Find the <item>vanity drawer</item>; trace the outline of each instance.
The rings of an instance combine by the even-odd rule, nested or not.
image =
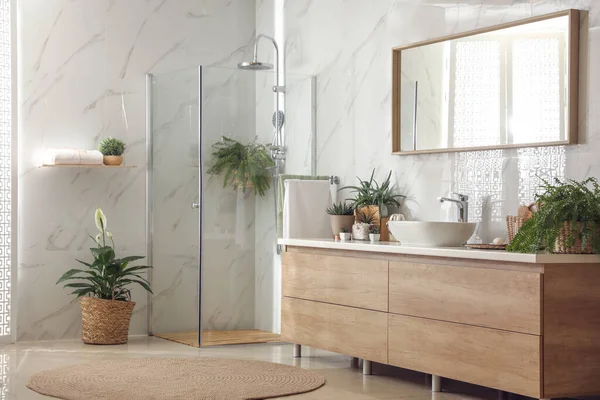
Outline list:
[[[380,312],[285,297],[282,300],[282,320],[281,339],[288,342],[295,343],[378,362],[387,364],[387,334],[388,314]]]
[[[291,252],[287,252],[283,255],[283,277],[282,290],[284,296],[318,301],[380,311],[388,312],[388,261]]]
[[[389,314],[389,364],[400,367],[520,394],[537,398],[541,398],[541,336],[517,333],[453,323],[399,315]]]
[[[541,295],[542,281],[541,274],[533,272],[439,265],[407,262],[390,262],[390,286],[389,311],[393,313],[461,323],[537,335],[541,334]]]

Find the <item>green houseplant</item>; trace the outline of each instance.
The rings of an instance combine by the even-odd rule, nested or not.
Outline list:
[[[102,140],[99,146],[99,151],[103,154],[104,158],[104,165],[110,165],[117,166],[123,164],[123,158],[122,156],[126,148],[125,143],[117,138],[109,137]]]
[[[345,228],[347,232],[351,230],[355,219],[354,214],[354,208],[349,204],[345,202],[341,202],[339,203],[335,203],[330,207],[326,209],[326,213],[330,215],[331,226],[332,230],[334,236],[338,235]]]
[[[357,221],[359,214],[364,212],[369,213],[376,213],[375,217],[378,225],[380,217],[388,217],[388,207],[400,207],[401,203],[397,200],[406,196],[394,193],[391,183],[391,177],[392,171],[389,172],[385,180],[380,185],[374,178],[374,169],[369,180],[363,180],[357,176],[359,183],[357,186],[345,186],[339,190],[349,189],[354,194],[353,198],[349,199],[356,210]]]
[[[377,225],[370,225],[369,230],[369,238],[371,242],[378,242],[380,239],[380,227]]]
[[[352,227],[352,237],[356,240],[368,240],[371,226],[375,225],[378,219],[377,217],[378,213],[377,211],[368,212],[366,211],[357,214],[357,219]]]
[[[525,221],[507,248],[510,252],[533,253],[544,250],[556,253],[600,253],[600,186],[595,178],[589,178],[580,182],[569,179],[562,180],[555,177],[553,183],[545,181],[542,187],[543,193],[536,196],[538,209],[530,218]]]
[[[70,269],[62,275],[57,284],[62,284],[80,299],[82,314],[82,338],[85,343],[94,344],[119,344],[126,343],[132,311],[135,306],[135,302],[131,301],[131,285],[138,285],[151,293],[150,283],[141,274],[151,267],[143,265],[133,266],[129,263],[145,258],[141,256],[128,256],[117,260],[114,249],[114,237],[110,232],[106,231],[107,219],[101,209],[97,207],[94,217],[99,232],[97,236],[92,238],[96,246],[90,249],[94,260],[90,263],[78,260],[86,269]]]
[[[257,195],[264,196],[271,186],[272,176],[267,170],[275,165],[267,150],[267,146],[253,142],[245,145],[238,141],[223,136],[220,141],[212,145],[213,149],[212,158],[212,165],[207,171],[211,176],[223,175],[223,187],[230,185],[237,189],[240,188],[244,191],[252,187]]]

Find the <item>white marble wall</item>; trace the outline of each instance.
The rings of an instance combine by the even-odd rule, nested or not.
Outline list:
[[[317,122],[318,174],[339,174],[343,184],[355,183],[356,175],[367,177],[373,167],[381,179],[391,168],[400,191],[408,197],[403,211],[414,219],[438,219],[446,216],[436,198],[453,190],[461,190],[471,195],[472,210],[480,210],[475,214],[492,215],[485,232],[488,237],[503,231],[502,215],[515,212],[518,203],[532,197],[526,185],[535,186],[535,174],[550,176],[555,171],[562,169],[565,176],[580,179],[591,175],[600,177],[600,165],[597,161],[600,141],[600,2],[588,0],[544,0],[503,4],[493,0],[448,2],[379,0],[370,1],[368,6],[361,0],[343,0],[321,1],[300,0],[285,2],[286,64],[288,72],[317,75]],[[391,156],[391,47],[561,10],[569,8],[589,10],[588,40],[582,44],[582,99],[580,120],[581,144],[552,150],[511,151],[484,153],[401,156]],[[481,210],[485,195],[491,193],[492,211]],[[431,12],[432,7],[444,12]]]
[[[254,34],[255,6],[253,1],[139,0],[19,0],[18,7],[19,97],[19,127],[20,243],[17,307],[17,340],[75,338],[80,333],[78,304],[54,283],[64,271],[75,266],[75,258],[88,258],[89,234],[94,232],[92,213],[96,205],[100,205],[108,216],[109,228],[116,236],[118,253],[144,255],[146,251],[145,234],[145,72],[159,73],[204,64],[236,65]],[[63,146],[93,148],[105,136],[121,137],[128,145],[126,163],[139,168],[118,170],[36,169],[35,154],[46,148]],[[134,300],[138,303],[131,325],[131,334],[146,333],[146,296],[142,291],[134,290]],[[168,289],[159,288],[160,295],[168,296]],[[195,302],[192,292],[188,301]]]

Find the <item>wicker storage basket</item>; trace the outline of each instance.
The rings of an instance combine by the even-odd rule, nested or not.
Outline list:
[[[516,216],[507,216],[506,218],[508,235],[508,239],[509,243],[512,242],[518,231],[521,227],[525,221],[525,218]]]
[[[566,243],[570,235],[572,228],[572,222],[565,222],[564,227],[560,230],[554,246],[553,253],[576,254],[590,254],[595,253],[589,240],[584,248],[582,248],[582,244],[581,231],[582,229],[580,221],[576,223],[576,228],[577,232],[575,235],[575,239],[574,243],[571,247],[567,247]],[[595,227],[597,229],[599,228]]]
[[[80,302],[82,314],[82,339],[85,344],[102,344],[106,345],[117,344],[123,344],[127,342],[130,322],[132,313],[136,302],[126,301],[107,300],[90,297],[81,297]]]

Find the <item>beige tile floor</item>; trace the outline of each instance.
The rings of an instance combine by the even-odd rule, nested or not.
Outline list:
[[[482,399],[498,400],[498,391],[450,381],[443,381],[444,393],[430,393],[430,381],[428,376],[414,372],[378,365],[373,366],[374,376],[362,376],[360,369],[352,368],[350,357],[303,347],[303,358],[297,359],[292,358],[292,346],[288,344],[265,344],[224,346],[199,349],[151,337],[131,338],[127,345],[117,346],[87,346],[78,341],[54,341],[22,343],[0,347],[0,372],[2,373],[3,383],[0,399],[49,399],[26,389],[25,384],[29,376],[37,372],[61,366],[111,359],[145,357],[217,357],[259,360],[292,365],[317,371],[325,377],[328,383],[322,388],[313,392],[284,398],[292,400],[370,400],[375,399],[442,400]],[[518,399],[518,396],[504,395],[504,399]]]

